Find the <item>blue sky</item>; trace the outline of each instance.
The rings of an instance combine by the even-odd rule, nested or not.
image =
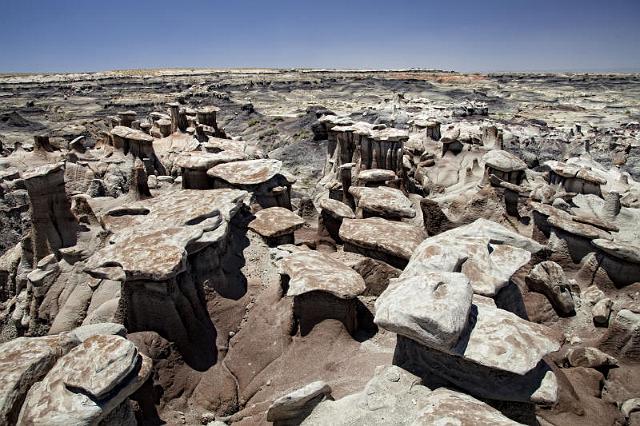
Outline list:
[[[464,71],[640,71],[640,0],[423,0],[296,0],[269,1],[265,0],[139,0],[0,0],[0,72],[37,71],[94,71],[114,69],[173,67],[233,67],[400,68],[415,67],[449,69]]]

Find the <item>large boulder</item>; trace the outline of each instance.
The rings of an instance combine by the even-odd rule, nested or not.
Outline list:
[[[0,424],[16,424],[22,403],[30,387],[43,378],[61,356],[68,352],[80,342],[74,334],[62,333],[58,335],[31,338],[21,337],[0,345]]]
[[[97,424],[121,404],[147,380],[151,372],[151,359],[139,353],[133,343],[119,336],[111,336],[98,335],[89,338],[60,359],[44,378],[30,389],[27,395],[18,420],[19,424],[48,425],[90,425]]]
[[[390,221],[382,218],[369,218],[365,219],[344,219],[339,232],[340,237],[345,243],[345,250],[354,251],[385,261],[393,266],[403,268],[407,263],[413,252],[426,236],[423,229],[406,223]]]
[[[395,366],[379,366],[374,376],[361,392],[349,395],[335,401],[327,399],[319,403],[306,418],[297,420],[303,425],[325,426],[334,425],[342,426],[359,424],[368,425],[388,424],[399,425],[431,425],[448,424],[465,426],[486,425],[517,425],[494,408],[465,394],[444,388],[432,391],[421,383],[420,379],[412,374]]]
[[[393,279],[387,289],[376,301],[375,323],[380,326],[390,331],[407,336],[424,345],[448,352],[454,347],[467,324],[472,303],[473,290],[467,277],[460,273],[438,272],[434,271],[406,278]]]
[[[321,291],[329,293],[339,298],[351,299],[361,294],[365,289],[364,279],[355,271],[341,262],[323,253],[308,250],[295,252],[283,259],[281,263],[281,272],[289,277],[286,293],[287,296],[295,296],[314,291]]]

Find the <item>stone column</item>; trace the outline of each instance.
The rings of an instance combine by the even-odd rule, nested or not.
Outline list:
[[[437,141],[441,138],[441,132],[440,125],[441,123],[437,121],[431,121],[427,123],[426,132],[428,138]]]
[[[120,120],[120,125],[127,127],[133,128],[132,123],[136,120],[137,114],[135,111],[126,111],[124,112],[120,112],[119,111],[118,116]]]
[[[133,167],[131,173],[129,185],[129,191],[130,197],[136,200],[140,200],[145,199],[153,197],[152,196],[149,189],[147,181],[147,175],[144,164],[140,159],[136,159]]]
[[[340,176],[342,187],[343,196],[342,197],[342,202],[348,205],[353,209],[355,205],[353,197],[349,192],[349,188],[351,187],[352,179],[352,169],[355,163],[348,163],[340,166]]]
[[[178,103],[174,102],[168,104],[170,110],[171,122],[171,133],[175,133],[178,129],[178,125],[180,110],[180,106]]]
[[[58,254],[58,249],[74,246],[77,241],[77,221],[71,210],[71,204],[65,191],[63,163],[50,165],[42,166],[25,173],[23,177],[30,201],[32,226],[31,237],[33,243],[34,263],[52,253]]]
[[[51,145],[49,140],[49,136],[41,135],[37,135],[35,136],[34,137],[34,149],[36,150],[50,152],[56,151],[56,149]]]
[[[611,191],[605,195],[604,200],[605,198],[604,208],[604,212],[607,218],[611,220],[615,218],[619,214],[621,210],[620,194],[614,191]]]

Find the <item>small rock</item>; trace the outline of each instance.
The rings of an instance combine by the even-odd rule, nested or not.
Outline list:
[[[611,309],[613,305],[613,301],[609,298],[605,298],[598,301],[592,309],[592,313],[594,324],[601,326],[608,326],[609,317],[611,313]]]
[[[331,395],[331,387],[322,381],[316,381],[305,386],[275,400],[271,406],[267,409],[267,420],[272,422],[295,419],[304,416],[309,412],[319,403]]]

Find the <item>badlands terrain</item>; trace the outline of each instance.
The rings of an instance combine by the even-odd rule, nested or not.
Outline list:
[[[475,74],[413,70],[384,71],[176,69],[45,75],[0,75],[0,424],[36,425],[257,425],[640,425],[640,74]]]

